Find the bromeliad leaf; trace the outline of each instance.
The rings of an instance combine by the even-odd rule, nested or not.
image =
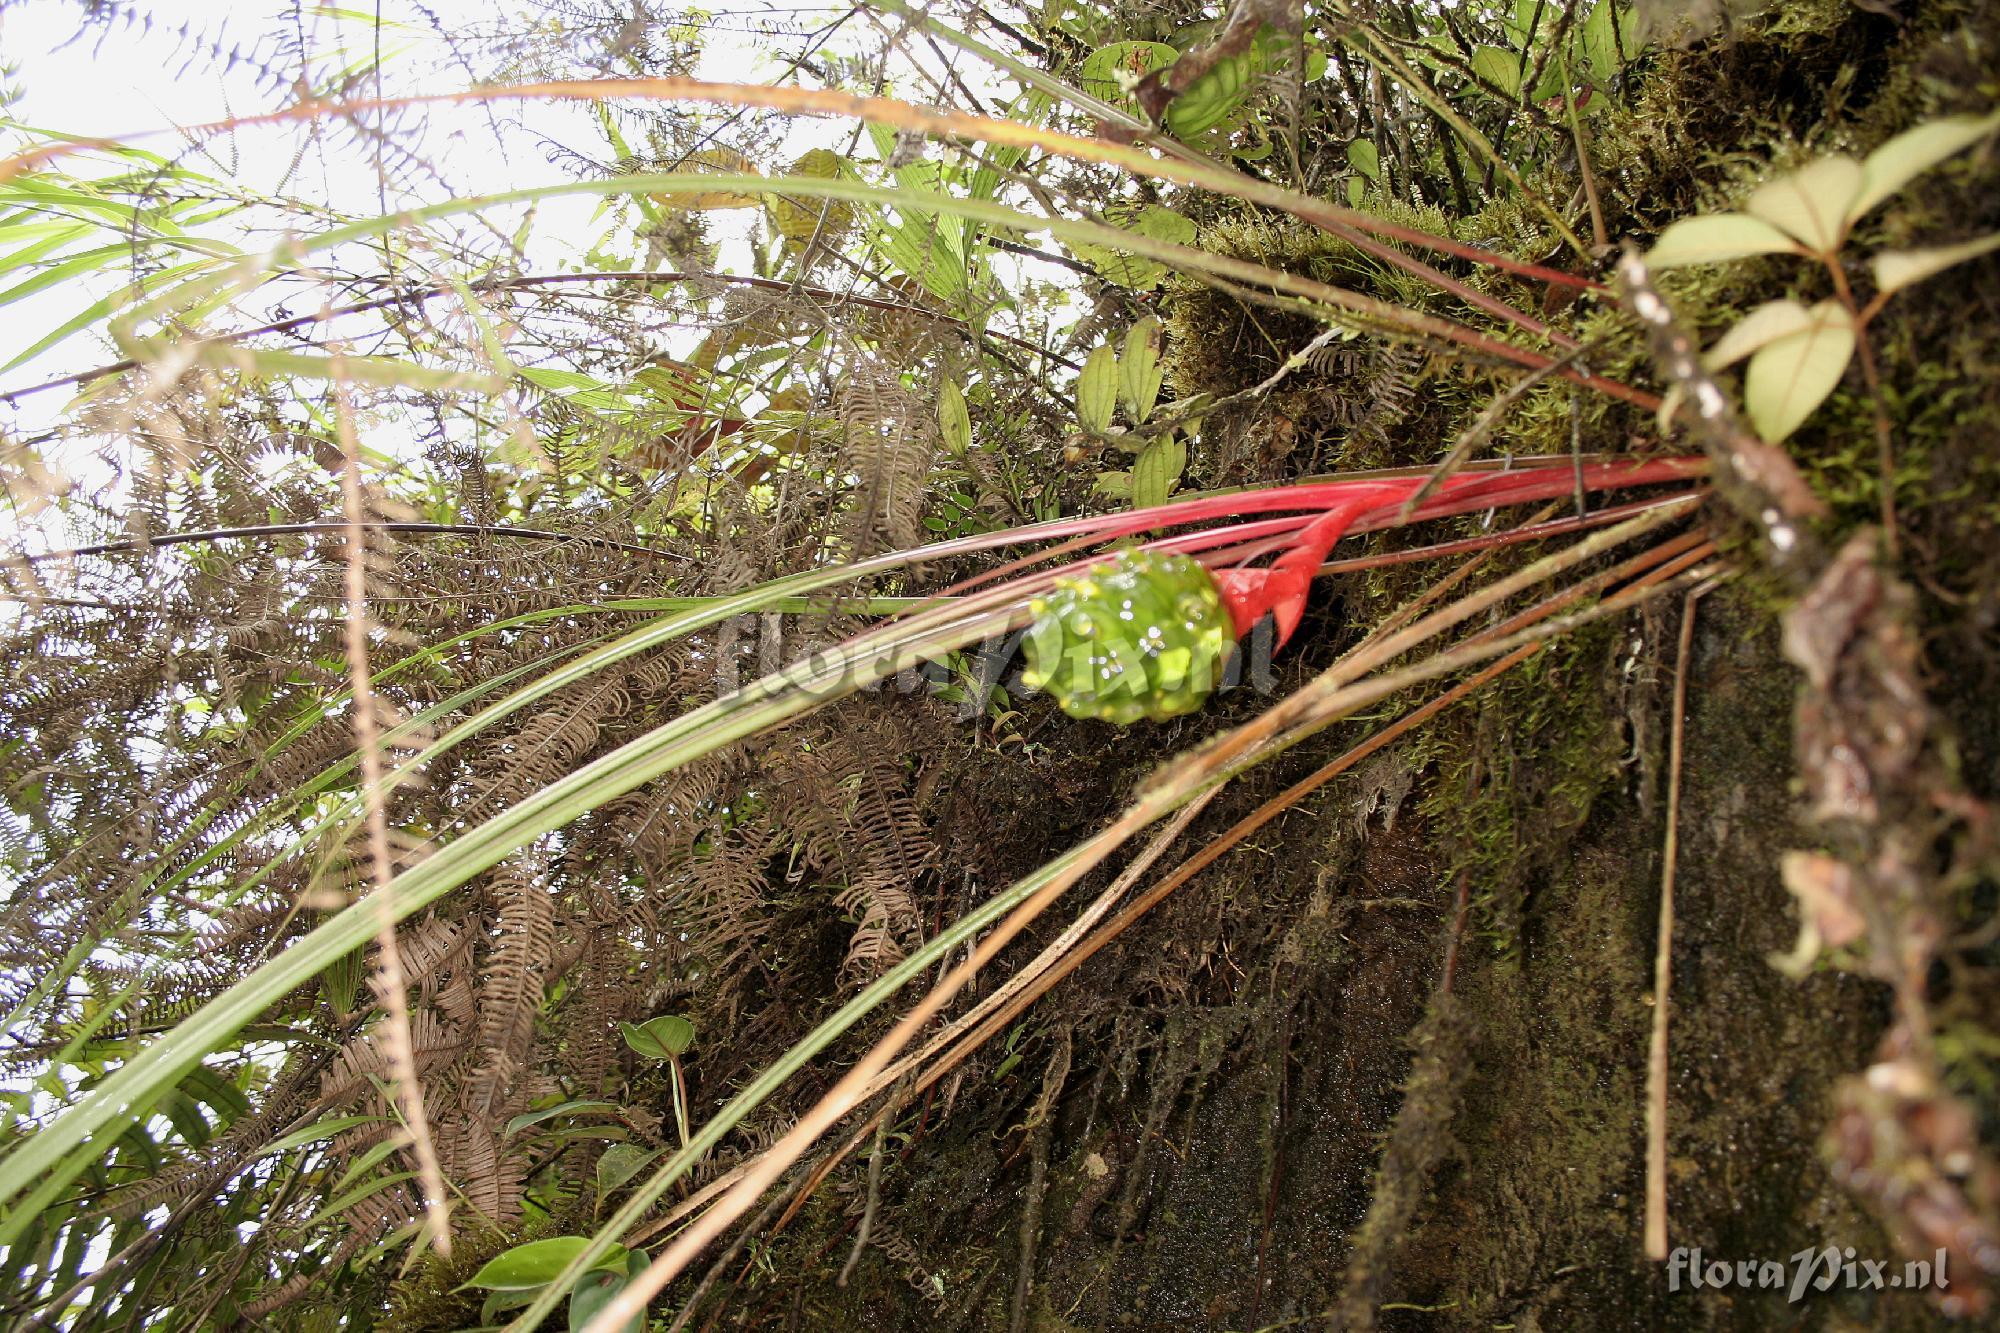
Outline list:
[[[1951,267],[2000,249],[2000,232],[1984,237],[1955,245],[1907,251],[1884,251],[1876,253],[1871,262],[1878,292],[1885,295],[1929,278]]]
[[[1752,193],[1745,206],[1749,213],[1796,238],[1816,254],[1829,255],[1837,251],[1845,236],[1848,209],[1863,189],[1863,166],[1851,157],[1837,154],[1819,158],[1803,168],[1764,185]]]
[[[1683,219],[1667,227],[1647,257],[1648,264],[1655,269],[1698,263],[1718,262],[1761,254],[1799,251],[1799,245],[1772,223],[1747,214],[1730,212]]]
[[[1813,315],[1802,303],[1791,300],[1778,300],[1761,305],[1728,331],[1702,358],[1703,365],[1711,371],[1723,369],[1777,339],[1810,328],[1813,322]]]
[[[1120,394],[1130,420],[1135,424],[1144,423],[1157,400],[1163,377],[1159,364],[1160,326],[1156,317],[1148,316],[1134,324],[1127,334],[1119,367]]]
[[[1760,436],[1776,444],[1791,434],[1818,407],[1840,382],[1856,345],[1852,316],[1836,302],[1826,301],[1812,308],[1810,326],[1764,344],[1752,357],[1746,374],[1744,393],[1746,409]]]
[[[1118,387],[1117,353],[1108,343],[1095,348],[1086,361],[1078,379],[1076,404],[1079,423],[1091,434],[1102,434],[1110,424],[1116,402]]]
[[[1931,121],[1894,136],[1872,152],[1862,161],[1862,183],[1847,208],[1846,221],[1850,223],[1860,218],[1920,174],[1987,136],[2000,126],[2000,108],[1986,114],[1964,114]]]

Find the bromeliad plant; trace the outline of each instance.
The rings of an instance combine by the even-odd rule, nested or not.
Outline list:
[[[1062,597],[1075,597],[1091,624],[1124,623],[1124,607],[1099,596],[1105,586],[1121,586],[1134,602],[1179,611],[1183,595],[1201,602],[1201,647],[1212,654],[1223,636],[1221,613],[1233,631],[1271,614],[1287,637],[1299,624],[1313,573],[1341,534],[1390,528],[1403,521],[1400,508],[1428,479],[1416,473],[1311,483],[1185,500],[1153,509],[1056,522],[964,539],[787,579],[667,617],[595,651],[551,676],[570,676],[726,618],[919,561],[1050,538],[1114,544],[1147,532],[1251,514],[1270,516],[1155,537],[1136,548],[934,599],[839,646],[675,718],[438,847],[382,889],[383,900],[350,906],[286,948],[161,1039],[135,1052],[66,1111],[14,1145],[0,1165],[0,1242],[16,1244],[53,1198],[100,1157],[99,1144],[196,1072],[204,1056],[283,996],[320,975],[373,936],[378,904],[402,920],[569,819],[709,753],[924,662],[1049,616]],[[964,918],[856,997],[817,1039],[760,1077],[730,1114],[716,1117],[695,1134],[543,1296],[559,1301],[571,1282],[606,1262],[610,1239],[811,1056],[934,960],[1057,882],[1072,882],[1085,863],[1069,856]],[[1413,515],[1425,519],[1587,493],[1686,482],[1704,471],[1698,460],[1592,461],[1577,472],[1566,458],[1448,478]],[[1174,676],[1144,643],[1131,643],[1099,683],[1061,691],[1070,705],[1084,698],[1141,716],[1181,711],[1202,692],[1191,671]],[[547,692],[548,679],[510,695],[439,739],[430,757]],[[1677,496],[1593,514],[1592,525],[1678,514],[1687,502]],[[1090,849],[1091,863],[1185,797],[1154,803]],[[1543,536],[1569,522],[1496,533],[1470,543],[1482,547]],[[1042,620],[1035,634],[1044,642],[1093,639],[1066,622]],[[349,823],[358,818],[365,791],[341,806]],[[1249,562],[1276,553],[1269,567]]]

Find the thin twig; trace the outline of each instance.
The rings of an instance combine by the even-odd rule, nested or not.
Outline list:
[[[123,540],[52,551],[6,556],[5,561],[35,563],[141,550],[181,544],[227,540],[247,540],[285,535],[346,533],[355,525],[346,520],[335,522],[308,522],[260,525],[162,534],[142,539]],[[364,518],[358,523],[363,531],[402,534],[493,536],[527,540],[574,542],[659,558],[685,559],[665,550],[586,535],[512,526],[369,520]]]
[[[864,1207],[849,1255],[836,1280],[836,1287],[845,1288],[868,1245],[879,1205],[881,1178],[888,1128],[894,1118],[891,1108],[887,1108],[877,1117],[874,1142],[869,1160]]]
[[[1788,455],[1743,429],[1726,395],[1701,363],[1699,349],[1678,325],[1635,246],[1628,244],[1617,268],[1626,303],[1645,328],[1656,364],[1686,399],[1693,430],[1713,462],[1716,489],[1738,514],[1758,527],[1779,566],[1801,570],[1816,569],[1821,563],[1815,537],[1804,525],[1829,513],[1827,506],[1808,485]]]
[[[1668,1021],[1674,917],[1674,893],[1678,854],[1678,818],[1680,801],[1686,697],[1697,602],[1716,585],[1712,579],[1691,588],[1684,602],[1679,637],[1670,727],[1668,791],[1662,858],[1662,877],[1653,992],[1653,1016],[1648,1062],[1645,1250],[1648,1258],[1660,1263],[1668,1258],[1667,1211],[1667,1169]]]
[[[966,320],[906,303],[754,276],[662,270],[624,270],[571,274],[528,275],[472,281],[461,285],[469,291],[487,293],[530,290],[549,287],[624,281],[658,284],[684,281],[732,285],[787,292],[821,300],[910,315],[970,330]],[[293,331],[350,315],[407,305],[417,305],[456,292],[458,284],[442,283],[274,321],[259,326],[203,338],[181,340],[183,347],[226,345],[269,334]],[[12,404],[28,396],[66,386],[81,385],[137,368],[143,363],[130,358],[1,393],[0,402]],[[985,330],[985,335],[1039,354],[1075,370],[1081,367],[1031,342],[999,331]]]

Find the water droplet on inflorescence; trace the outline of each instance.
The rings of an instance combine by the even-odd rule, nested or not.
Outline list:
[[[1210,574],[1199,562],[1184,556],[1128,550],[1085,574],[1058,577],[1052,590],[1031,604],[1037,616],[1027,635],[1027,684],[1049,691],[1068,715],[1128,724],[1142,718],[1162,720],[1197,710],[1215,686],[1234,640],[1232,619]]]

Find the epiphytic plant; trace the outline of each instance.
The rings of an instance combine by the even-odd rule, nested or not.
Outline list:
[[[1647,256],[1651,268],[1726,261],[1755,255],[1789,253],[1819,263],[1830,277],[1834,295],[1809,307],[1794,299],[1773,300],[1750,311],[1707,351],[1704,360],[1710,369],[1722,369],[1748,357],[1742,396],[1751,422],[1765,439],[1776,444],[1794,432],[1836,388],[1858,350],[1871,393],[1877,391],[1878,375],[1867,334],[1869,324],[1897,292],[2000,247],[2000,233],[1920,250],[1881,250],[1868,259],[1874,294],[1864,301],[1855,291],[1848,274],[1846,249],[1853,227],[1921,174],[1989,136],[2000,124],[2000,110],[1983,115],[1966,114],[1928,122],[1895,136],[1860,160],[1844,154],[1825,155],[1754,190],[1741,210],[1687,218],[1668,226]]]

